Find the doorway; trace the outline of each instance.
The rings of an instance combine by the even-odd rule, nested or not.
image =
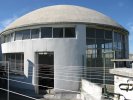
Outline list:
[[[41,52],[39,53],[38,54],[38,75],[39,75],[38,79],[39,89],[39,94],[41,91],[45,91],[45,90],[54,88],[54,53],[52,52]]]

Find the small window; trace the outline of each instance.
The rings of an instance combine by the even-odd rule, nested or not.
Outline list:
[[[107,31],[106,29],[105,34],[105,39],[112,39],[112,31]]]
[[[95,38],[95,29],[93,28],[86,28],[86,38]]]
[[[65,37],[67,38],[71,38],[75,37],[75,28],[65,28]]]
[[[53,37],[56,38],[62,38],[63,36],[63,28],[53,28]]]
[[[100,48],[104,48],[104,43],[105,43],[104,39],[96,39],[96,44],[97,46],[96,47],[100,49]]]
[[[11,33],[11,41],[14,41],[14,33]]]
[[[15,40],[22,40],[22,32],[20,31],[16,31],[15,34]]]
[[[5,36],[3,34],[1,37],[1,42],[4,43],[5,43]]]
[[[96,45],[95,40],[96,39],[86,39],[86,43],[88,48],[95,48],[95,43]]]
[[[21,75],[25,74],[24,73],[24,54],[22,53],[8,53],[10,54],[5,54],[4,57],[6,61],[10,61],[10,72],[15,73]]]
[[[39,38],[39,29],[32,29],[31,32],[31,36],[32,40],[34,38]]]
[[[41,29],[41,38],[52,38],[52,27],[44,27],[42,28]]]
[[[8,42],[6,41],[7,39],[7,35],[2,36],[4,37],[4,43]]]
[[[10,42],[10,38],[11,40],[10,35],[11,34],[7,34],[6,36],[5,34],[5,42]]]
[[[102,29],[96,29],[96,38],[99,38],[104,39],[104,30]]]
[[[21,31],[23,35],[23,40],[28,39],[30,39],[30,30],[24,30],[22,31]]]

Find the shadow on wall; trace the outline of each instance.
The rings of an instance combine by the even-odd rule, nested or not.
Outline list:
[[[33,74],[33,69],[34,65],[33,62],[28,59],[27,62],[28,60],[28,78],[30,83],[32,83],[32,80],[33,76],[32,78]]]
[[[29,60],[27,60],[28,62],[28,77],[27,77],[24,75],[15,75],[10,77],[11,79],[19,81],[20,82],[12,81],[10,82],[10,86],[13,87],[12,89],[18,92],[17,90],[21,89],[22,91],[23,89],[30,90],[34,90],[34,86],[32,84],[32,80],[33,76],[32,78],[33,74],[32,76],[34,64]],[[15,89],[16,88],[18,89]]]

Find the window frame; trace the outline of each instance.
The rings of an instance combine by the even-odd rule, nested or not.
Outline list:
[[[64,27],[64,38],[76,38],[76,31],[75,27]],[[74,34],[74,36],[70,36],[70,35],[69,33],[69,36],[66,36],[66,29],[75,29],[74,30],[74,33],[70,33],[73,34]],[[67,32],[67,34],[68,34],[68,33]],[[72,31],[73,31],[73,30],[72,30]]]

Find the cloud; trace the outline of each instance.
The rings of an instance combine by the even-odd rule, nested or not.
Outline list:
[[[2,20],[4,21],[0,21],[0,32],[6,27],[19,17],[15,16],[11,17],[13,18],[9,18]]]

